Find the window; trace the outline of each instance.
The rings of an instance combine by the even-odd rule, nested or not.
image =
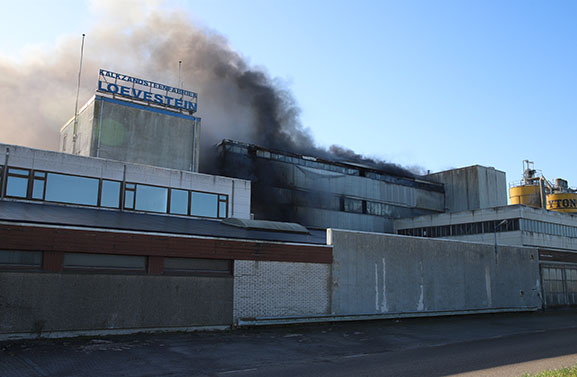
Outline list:
[[[5,195],[8,197],[23,198],[27,198],[28,188],[28,184],[30,173],[30,171],[26,169],[8,168],[7,174],[7,178]]]
[[[28,268],[40,268],[42,264],[42,251],[28,251],[6,250],[0,250],[0,266],[5,267]]]
[[[101,195],[100,202],[100,206],[104,207],[113,208],[120,208],[120,193],[121,183],[117,181],[106,180],[102,180]]]
[[[164,257],[164,268],[165,274],[205,274],[232,275],[232,260],[205,259],[185,258],[180,258]]]
[[[44,172],[34,172],[33,186],[32,193],[32,199],[43,200],[44,200],[44,193],[46,178],[46,173]]]
[[[46,177],[45,200],[56,202],[76,204],[96,206],[98,202],[99,179],[60,174],[56,173],[48,173]]]
[[[145,272],[146,266],[146,257],[142,256],[113,255],[103,254],[76,253],[64,253],[63,269],[74,270],[86,270],[109,271],[124,271]]]
[[[125,198],[124,207],[128,209],[134,209],[134,201],[135,195],[136,185],[132,183],[126,183],[125,186]]]
[[[362,213],[363,209],[362,200],[353,199],[349,198],[344,198],[344,212]]]
[[[191,210],[190,214],[194,216],[211,217],[218,217],[217,209],[218,207],[217,201],[218,199],[218,195],[209,193],[195,192],[191,192]]]
[[[135,209],[145,211],[167,213],[167,204],[168,190],[167,188],[137,184],[136,183]]]
[[[174,189],[170,189],[170,213],[173,214],[187,215],[188,213],[189,194],[187,190]]]
[[[224,195],[219,195],[218,210],[218,217],[221,218],[226,218],[228,213],[228,196]]]

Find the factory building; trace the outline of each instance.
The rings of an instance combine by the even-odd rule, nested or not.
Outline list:
[[[196,115],[196,93],[101,69],[97,93],[61,130],[60,153],[0,144],[0,287],[11,287],[0,294],[0,338],[104,334],[121,332],[189,330],[243,325],[351,320],[535,310],[542,308],[542,283],[551,280],[552,272],[544,268],[544,258],[566,258],[547,262],[570,264],[568,253],[573,249],[572,216],[519,205],[506,207],[504,172],[478,165],[417,178],[347,161],[335,161],[226,140],[218,145],[221,175],[198,174],[199,119]],[[429,238],[448,231],[450,237],[458,235],[451,222],[460,215],[479,231],[472,236],[490,236],[490,227],[497,227],[501,241],[498,254],[485,238],[446,240]],[[545,228],[562,234],[533,235],[543,243],[529,240],[529,227],[555,222],[565,228]]]
[[[419,177],[395,174],[364,165],[343,161],[337,162],[310,156],[275,150],[224,139],[218,146],[222,173],[226,175],[252,180],[252,206],[255,218],[265,218],[283,221],[294,221],[313,228],[334,228],[386,233],[394,233],[393,224],[395,219],[438,214],[450,211],[479,209],[507,205],[505,172],[477,165]]]
[[[395,233],[402,235],[432,238],[440,238],[493,244],[497,253],[500,245],[511,245],[531,247],[539,250],[540,273],[544,299],[544,304],[548,307],[571,305],[577,305],[577,218],[574,214],[577,210],[574,204],[577,200],[577,195],[563,179],[557,179],[555,184],[551,184],[545,177],[534,169],[532,162],[525,160],[524,164],[523,179],[519,182],[513,184],[509,190],[511,205],[483,208],[477,210],[449,212],[432,216],[420,216],[408,219],[399,219],[395,221]],[[503,192],[505,187],[498,191]]]

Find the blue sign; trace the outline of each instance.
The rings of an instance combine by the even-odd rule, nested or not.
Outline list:
[[[112,94],[113,97],[118,96],[138,101],[146,102],[164,107],[187,111],[194,114],[197,110],[197,93],[147,80],[144,80],[130,76],[100,69],[97,92]]]

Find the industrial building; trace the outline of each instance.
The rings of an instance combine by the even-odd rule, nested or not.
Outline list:
[[[524,161],[523,179],[509,188],[511,205],[506,206],[490,207],[470,211],[458,211],[430,216],[420,216],[408,219],[399,219],[395,221],[395,233],[403,235],[433,238],[440,238],[493,244],[497,253],[500,245],[514,245],[538,248],[539,252],[540,269],[543,289],[544,303],[547,307],[569,305],[577,305],[577,218],[574,214],[577,210],[575,206],[577,195],[563,179],[557,179],[555,184],[551,184],[542,174],[538,174],[530,161]],[[503,183],[500,191],[506,190]]]
[[[97,93],[61,130],[60,153],[0,143],[0,287],[11,287],[0,294],[0,338],[185,330],[249,325],[539,310],[543,307],[575,303],[551,296],[555,269],[570,270],[577,265],[573,215],[519,205],[507,206],[505,173],[479,165],[418,177],[400,174],[352,162],[336,161],[227,140],[219,144],[220,176],[198,173],[199,119],[195,115],[196,93],[101,69]],[[572,272],[562,272],[565,284],[573,284]],[[499,232],[498,254],[490,237]]]
[[[391,175],[376,169],[351,163],[330,161],[312,156],[305,156],[284,151],[273,150],[253,145],[224,139],[218,146],[223,175],[252,180],[252,206],[255,218],[262,218],[280,221],[292,221],[314,228],[333,228],[392,233],[393,229],[393,219],[433,213],[442,213],[444,209],[444,190],[442,184],[417,178]]]

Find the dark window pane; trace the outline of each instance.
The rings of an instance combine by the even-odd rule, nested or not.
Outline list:
[[[45,183],[44,180],[35,179],[33,182],[33,187],[32,198],[42,200],[43,198],[44,191],[44,187]]]
[[[42,262],[42,252],[28,251],[0,250],[0,264],[9,265],[34,266],[40,266]]]
[[[120,182],[116,181],[104,180],[102,181],[101,202],[101,206],[106,207],[117,208],[119,207],[120,193]]]
[[[48,173],[46,180],[46,189],[45,200],[49,201],[97,206],[99,179],[75,176],[52,173]]]
[[[355,199],[345,198],[344,203],[344,211],[347,212],[362,213],[362,201],[360,200]]]
[[[28,178],[23,178],[19,177],[7,176],[6,196],[26,198],[27,194]]]
[[[46,177],[46,173],[44,172],[35,172],[34,175],[35,178],[44,178]]]
[[[125,191],[125,202],[124,204],[125,208],[132,209],[134,209],[134,191]]]
[[[167,203],[168,189],[164,188],[137,184],[136,191],[135,209],[144,211],[157,212],[167,212]]]
[[[188,191],[185,190],[171,189],[170,213],[175,214],[188,215]]]
[[[185,258],[178,258],[164,257],[164,268],[166,272],[207,272],[228,273],[232,272],[232,264],[230,260],[203,259]]]
[[[84,268],[107,269],[122,269],[139,270],[144,271],[146,267],[146,257],[142,256],[111,255],[103,254],[75,253],[65,253],[63,264],[64,268]]]
[[[217,204],[218,196],[215,194],[196,192],[191,192],[191,215],[197,216],[210,217],[217,217]]]

